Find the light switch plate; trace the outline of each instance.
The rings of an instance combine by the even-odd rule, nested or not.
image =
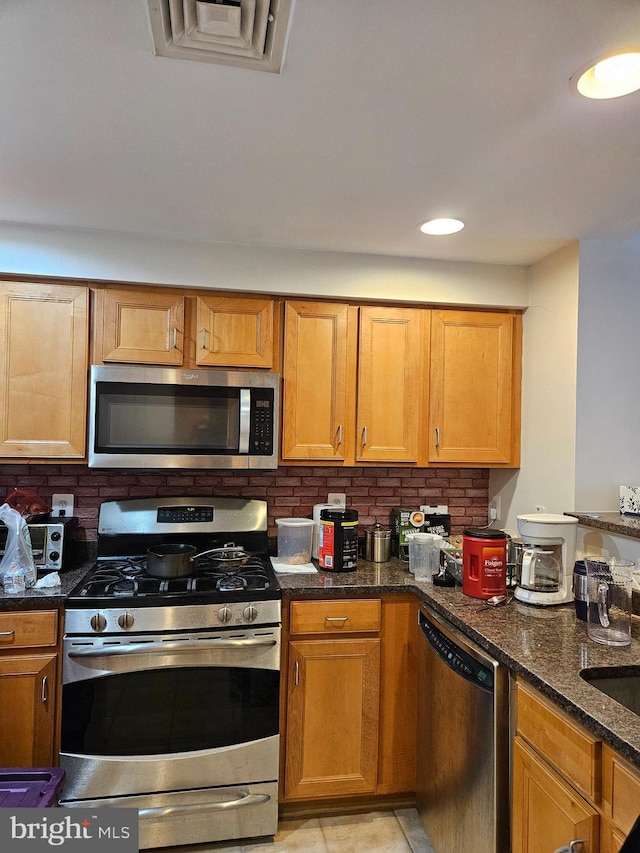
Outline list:
[[[329,493],[328,496],[327,502],[333,506],[342,508],[346,507],[346,493]]]
[[[74,494],[54,494],[52,497],[52,507],[50,515],[52,517],[68,517],[73,516],[74,506]]]

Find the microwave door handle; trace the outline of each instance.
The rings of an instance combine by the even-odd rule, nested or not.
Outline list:
[[[250,422],[251,400],[251,393],[249,388],[241,388],[239,392],[240,396],[240,418],[239,441],[239,445],[238,449],[239,453],[245,454],[249,454]]]

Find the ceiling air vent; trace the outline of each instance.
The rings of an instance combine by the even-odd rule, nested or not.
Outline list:
[[[155,55],[215,63],[279,73],[282,65],[291,11],[295,0],[148,0]]]

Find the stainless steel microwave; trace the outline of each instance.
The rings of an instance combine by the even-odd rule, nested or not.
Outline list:
[[[279,388],[279,374],[197,368],[189,369],[117,365],[91,366],[88,467],[163,469],[168,468],[264,469],[277,467]]]

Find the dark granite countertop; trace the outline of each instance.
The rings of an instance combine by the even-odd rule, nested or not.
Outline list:
[[[0,584],[0,610],[51,609],[59,608],[63,606],[67,596],[93,565],[93,559],[72,569],[59,574],[60,582],[59,586],[40,588],[32,588],[18,595],[5,594],[4,589]]]
[[[588,729],[640,768],[640,718],[636,715],[580,678],[580,670],[588,667],[640,665],[640,618],[633,617],[632,645],[622,648],[600,646],[586,637],[586,623],[576,619],[573,604],[545,608],[526,605],[513,600],[506,606],[478,611],[482,602],[463,595],[461,587],[448,588],[436,587],[430,582],[417,582],[401,562],[394,560],[385,564],[359,563],[357,572],[340,574],[320,571],[316,574],[279,575],[280,584],[286,597],[315,597],[378,594],[408,591],[415,593],[421,602],[430,606],[498,660],[531,683]]]
[[[414,593],[420,602],[430,606],[499,661],[524,678],[573,716],[584,726],[640,768],[640,718],[580,678],[580,670],[588,667],[640,665],[640,618],[634,616],[632,645],[624,648],[607,648],[587,639],[585,623],[576,619],[573,604],[547,608],[530,606],[514,601],[503,607],[478,611],[483,602],[464,596],[460,586],[449,588],[436,587],[430,582],[416,582],[404,563],[394,559],[387,564],[375,564],[360,560],[356,572],[340,573],[319,571],[315,574],[280,574],[278,578],[285,598],[304,597],[357,596],[404,592]],[[30,590],[19,596],[7,596],[0,590],[0,610],[61,607],[67,595],[91,567],[91,561],[60,575],[61,586],[46,591]]]
[[[628,536],[633,538],[640,539],[640,516],[624,515],[618,512],[570,512],[565,514],[578,518],[579,524],[585,526],[603,530],[615,534]]]

